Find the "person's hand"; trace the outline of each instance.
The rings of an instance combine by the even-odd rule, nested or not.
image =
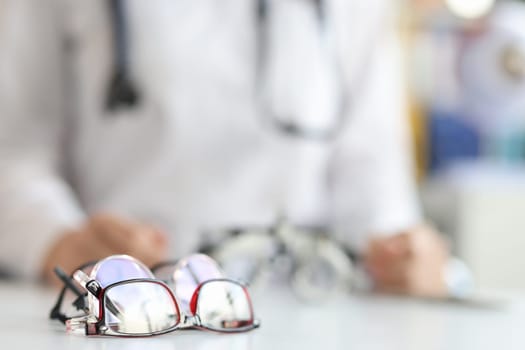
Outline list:
[[[59,266],[69,274],[81,264],[89,261],[101,259],[114,254],[128,254],[138,259],[149,266],[166,259],[167,245],[166,235],[155,227],[110,215],[99,214],[90,218],[80,227],[74,230],[64,232],[48,251],[43,263],[42,275],[47,282],[58,285],[59,281],[53,272],[54,266]]]
[[[388,238],[374,239],[370,242],[365,258],[365,267],[373,278],[376,290],[381,292],[406,294],[415,296],[434,297],[438,298],[447,296],[447,287],[444,274],[449,255],[448,245],[444,239],[429,226],[420,226]]]

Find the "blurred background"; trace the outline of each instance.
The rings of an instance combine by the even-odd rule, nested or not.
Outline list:
[[[522,250],[525,246],[525,1],[511,0],[412,0],[403,2],[402,27],[406,51],[407,79],[411,102],[411,123],[413,127],[418,172],[421,188],[421,194],[427,216],[438,228],[450,235],[456,254],[470,265],[480,286],[484,288],[511,289],[525,291],[525,255]]]
[[[409,92],[411,111],[409,117],[413,132],[414,150],[422,200],[427,217],[439,229],[448,235],[455,254],[471,266],[480,288],[525,290],[525,204],[525,0],[397,0],[400,5],[400,23],[405,55],[406,86]]]

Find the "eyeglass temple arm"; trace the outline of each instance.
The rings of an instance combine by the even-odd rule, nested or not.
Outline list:
[[[83,296],[84,294],[73,282],[72,278],[64,272],[61,268],[57,266],[54,269],[55,274],[58,276],[65,285],[68,288],[72,291],[77,295],[77,297]]]
[[[49,318],[53,320],[56,319],[65,324],[65,323],[69,318],[64,313],[60,312],[61,305],[62,305],[65,293],[67,287],[63,287],[55,304],[51,310],[49,316]]]
[[[66,290],[69,289],[78,297],[73,303],[78,310],[85,310],[86,306],[85,305],[84,294],[73,282],[72,278],[64,272],[64,270],[57,266],[54,271],[57,276],[65,285],[61,291],[57,300],[55,304],[50,313],[50,319],[57,319],[64,324],[69,318],[59,310],[62,305]]]

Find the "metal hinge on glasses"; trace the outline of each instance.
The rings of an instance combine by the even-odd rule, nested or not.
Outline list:
[[[66,326],[66,333],[70,334],[83,335],[98,335],[97,329],[97,325],[98,321],[94,315],[87,315],[85,316],[73,317],[69,319],[65,322]]]

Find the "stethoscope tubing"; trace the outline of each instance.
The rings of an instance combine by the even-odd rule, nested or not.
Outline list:
[[[265,78],[265,68],[268,61],[269,47],[268,29],[270,26],[270,0],[257,0],[257,34],[256,91],[256,96],[255,100],[259,102],[259,110],[262,115],[261,117],[271,129],[275,130],[286,136],[304,140],[324,143],[334,140],[344,128],[347,115],[346,110],[346,87],[341,69],[341,63],[338,61],[335,47],[329,48],[333,65],[336,70],[340,94],[340,103],[337,110],[337,115],[334,122],[327,129],[307,128],[297,123],[287,121],[273,113],[268,105],[262,102],[263,88],[263,82]],[[311,0],[315,13],[318,26],[318,31],[323,41],[327,44],[328,27],[327,14],[327,7],[326,0]]]
[[[334,47],[332,56],[335,72],[339,81],[340,102],[334,122],[329,127],[320,129],[312,128],[306,128],[297,123],[289,122],[273,113],[270,108],[262,103],[262,82],[269,49],[268,34],[270,11],[270,0],[257,0],[256,5],[257,31],[256,94],[256,99],[259,103],[259,109],[262,117],[270,127],[284,135],[300,139],[319,142],[328,142],[336,139],[343,129],[347,118],[347,90],[341,63]],[[106,108],[111,116],[114,111],[120,108],[134,108],[141,102],[141,93],[132,78],[130,63],[130,40],[129,27],[126,16],[126,0],[109,0],[109,6],[113,28],[114,52],[113,71],[109,85],[106,103]],[[326,0],[310,0],[314,7],[319,29],[319,35],[323,37],[327,35],[328,28]]]

